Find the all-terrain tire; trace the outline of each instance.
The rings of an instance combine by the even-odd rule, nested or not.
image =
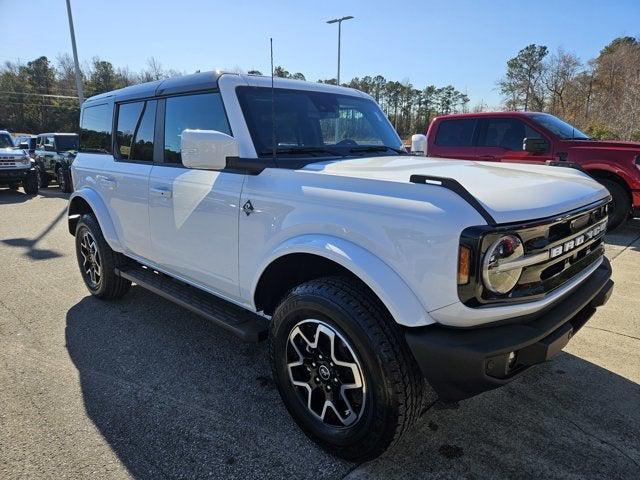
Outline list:
[[[22,181],[23,189],[27,195],[37,195],[39,189],[40,177],[38,169],[30,170],[26,178]]]
[[[612,197],[612,201],[609,207],[609,218],[607,228],[610,232],[622,224],[629,216],[631,209],[631,199],[625,188],[615,181],[604,178],[598,178],[597,181],[607,188]]]
[[[60,190],[65,193],[73,193],[73,186],[71,178],[71,173],[70,169],[66,168],[60,167],[57,172],[58,176],[58,182]]]
[[[90,214],[85,214],[77,222],[75,238],[77,259],[83,279],[91,294],[101,299],[110,300],[121,298],[128,292],[132,283],[116,274],[116,269],[126,263],[126,257],[119,253],[112,250],[104,238],[99,225],[94,216]],[[100,277],[98,282],[94,282],[86,270],[85,257],[86,249],[83,256],[83,243],[86,239],[86,233],[95,243],[96,249],[100,264]]]
[[[374,458],[396,443],[415,422],[421,411],[425,382],[404,338],[402,331],[380,302],[364,285],[345,277],[324,277],[300,285],[292,289],[276,308],[270,327],[270,353],[274,378],[287,409],[303,431],[323,448],[336,456],[352,461],[366,461]],[[350,426],[333,426],[313,415],[304,399],[305,389],[294,386],[290,368],[290,336],[297,326],[310,322],[304,319],[315,319],[336,332],[336,338],[344,338],[350,345],[362,368],[366,394],[357,420]]]

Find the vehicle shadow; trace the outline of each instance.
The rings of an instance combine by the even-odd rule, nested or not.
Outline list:
[[[0,187],[0,203],[5,205],[23,203],[28,201],[34,197],[26,194],[20,190],[12,190],[5,188]]]
[[[36,237],[31,239],[22,237],[18,238],[2,239],[1,242],[9,246],[21,248],[24,250],[24,255],[34,260],[45,260],[59,257],[63,254],[55,250],[39,248],[37,245],[45,236],[51,232],[56,225],[66,214],[66,209],[64,207],[51,223],[43,229]]]
[[[203,319],[135,285],[123,300],[109,304],[88,296],[71,308],[66,317],[66,347],[78,371],[87,414],[133,476],[140,479],[175,478],[334,478],[344,475],[350,466],[320,451],[300,431],[289,417],[272,382],[266,344],[247,344]]]
[[[640,388],[637,384],[578,357],[564,353],[550,363],[533,370],[506,387],[471,399],[452,409],[433,408],[426,412],[415,429],[394,449],[376,460],[357,469],[322,452],[300,432],[283,407],[271,377],[265,344],[247,344],[202,319],[136,286],[123,300],[107,303],[87,296],[68,311],[66,319],[66,348],[78,371],[86,413],[134,478],[142,479],[171,478],[341,478],[350,472],[354,478],[492,477],[513,478],[551,477],[596,478],[633,478],[640,470],[640,446],[637,441],[640,430]]]
[[[635,250],[640,250],[640,218],[632,219],[626,222],[621,226],[611,232],[608,232],[605,238],[605,243],[618,249],[617,247],[622,248],[628,247]]]

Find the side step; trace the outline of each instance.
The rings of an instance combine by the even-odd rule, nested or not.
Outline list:
[[[177,304],[182,306],[224,328],[233,333],[245,341],[256,342],[266,339],[268,332],[268,321],[264,318],[243,308],[168,276],[138,264],[134,266],[128,266],[116,271],[117,274]]]

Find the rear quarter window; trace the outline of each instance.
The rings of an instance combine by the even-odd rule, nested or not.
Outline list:
[[[112,149],[111,143],[113,108],[111,104],[102,104],[100,105],[88,106],[83,109],[81,120],[80,139],[79,151],[87,153],[110,154]]]
[[[476,119],[457,119],[455,120],[443,120],[438,127],[435,140],[435,144],[441,146],[454,146],[458,147],[465,146],[473,146],[473,138],[475,129]]]

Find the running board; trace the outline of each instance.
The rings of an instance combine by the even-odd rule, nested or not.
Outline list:
[[[266,339],[268,332],[268,321],[263,317],[227,301],[164,274],[138,264],[134,266],[128,266],[116,271],[118,275],[175,303],[182,306],[224,328],[247,342],[256,342]]]

